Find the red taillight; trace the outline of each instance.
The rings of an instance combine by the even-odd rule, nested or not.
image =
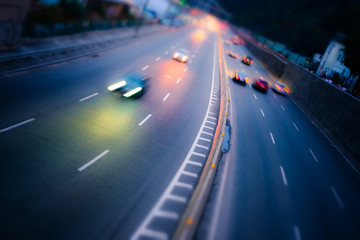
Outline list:
[[[289,93],[289,90],[286,88],[283,89],[288,93]]]

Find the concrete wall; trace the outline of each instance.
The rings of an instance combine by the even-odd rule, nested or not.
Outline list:
[[[291,91],[291,96],[308,110],[320,123],[324,127],[351,153],[356,160],[360,163],[360,100],[340,90],[313,74],[293,63],[264,48],[260,47],[245,36],[241,36],[246,40],[246,46],[251,52],[265,67],[268,71],[287,85]]]

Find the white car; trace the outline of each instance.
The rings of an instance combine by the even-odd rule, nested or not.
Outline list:
[[[186,63],[188,59],[188,51],[184,49],[181,49],[177,51],[173,54],[173,59],[174,59],[181,62]]]

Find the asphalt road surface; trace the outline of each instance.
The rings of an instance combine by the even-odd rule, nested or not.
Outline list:
[[[232,130],[230,151],[224,155],[221,161],[220,173],[216,181],[216,186],[211,198],[207,213],[202,228],[198,233],[199,239],[360,239],[360,182],[359,175],[346,158],[322,131],[289,97],[277,94],[270,89],[267,93],[260,92],[251,87],[255,77],[262,77],[268,80],[271,87],[274,80],[255,58],[251,67],[240,62],[243,55],[252,55],[245,47],[224,44],[225,50],[231,50],[239,54],[239,60],[225,55],[227,69],[230,74],[237,70],[245,72],[250,80],[245,86],[230,80],[230,119]],[[227,40],[233,34],[227,31],[223,36]]]
[[[216,124],[216,103],[213,108],[214,119],[204,127],[210,130],[203,130],[197,135],[207,114],[211,94],[218,75],[217,36],[214,32],[207,32],[204,39],[194,35],[198,27],[189,26],[136,40],[132,44],[101,53],[97,56],[83,58],[34,70],[0,77],[0,157],[2,165],[0,172],[1,194],[1,235],[6,239],[129,239],[140,226],[171,182],[189,153],[196,155],[182,172],[183,178],[176,182],[171,197],[162,207],[162,211],[155,212],[158,217],[151,226],[145,226],[139,237],[158,233],[171,235],[201,172],[202,161],[206,158],[212,141],[211,124]],[[135,70],[151,74],[151,80],[141,97],[128,99],[107,90],[107,86],[116,82],[124,73]],[[185,64],[172,59],[172,53],[179,48],[189,49],[189,61]],[[165,224],[156,223],[160,218]]]

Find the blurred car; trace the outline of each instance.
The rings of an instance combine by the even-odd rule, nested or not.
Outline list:
[[[202,30],[200,29],[196,31],[195,34],[195,38],[200,39],[204,39],[205,37],[205,32]]]
[[[184,49],[180,49],[173,54],[173,59],[174,59],[181,62],[186,63],[188,59],[188,51]]]
[[[245,44],[244,40],[239,37],[240,36],[235,35],[231,37],[231,41],[236,45],[238,45]]]
[[[151,75],[149,74],[143,74],[140,72],[130,72],[119,78],[119,81],[107,87],[108,90],[113,92],[116,91],[120,91],[123,97],[129,97],[139,95],[143,92],[144,88],[148,83]]]
[[[249,65],[251,65],[253,62],[252,58],[249,56],[245,55],[242,60],[243,63]]]
[[[253,84],[253,86],[254,88],[259,90],[262,91],[267,92],[267,91],[269,87],[269,83],[265,80],[261,78],[256,78]]]
[[[285,95],[289,93],[289,91],[284,84],[283,84],[279,82],[275,82],[272,88],[273,91],[280,94]]]
[[[248,84],[248,79],[246,74],[243,72],[239,72],[241,71],[236,70],[234,76],[232,77],[233,81],[238,82],[245,85],[247,82]]]
[[[232,51],[228,51],[228,55],[233,58],[237,58],[238,56],[238,54],[237,54]]]

